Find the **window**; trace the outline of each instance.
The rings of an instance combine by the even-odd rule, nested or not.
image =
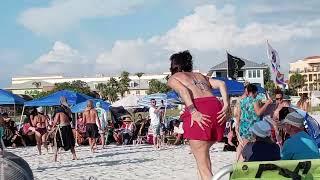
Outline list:
[[[253,78],[256,78],[256,70],[253,70]]]
[[[257,70],[257,77],[260,78],[261,77],[260,72],[260,70]]]
[[[309,77],[309,81],[312,81],[312,75],[310,73]]]
[[[137,90],[136,93],[136,95],[140,95],[140,90]]]
[[[129,86],[130,87],[134,87],[135,86],[135,82],[134,81],[130,81]]]
[[[252,78],[252,71],[250,70],[248,70],[248,78]]]

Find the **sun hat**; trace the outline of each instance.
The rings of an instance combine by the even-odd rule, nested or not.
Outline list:
[[[298,113],[296,112],[292,112],[290,113],[289,113],[281,123],[282,125],[285,124],[286,124],[286,123],[299,128],[303,128],[304,126],[304,117]]]
[[[254,123],[253,127],[250,128],[250,131],[257,136],[263,138],[270,136],[271,136],[271,128],[270,124],[266,121],[263,120],[255,123]]]

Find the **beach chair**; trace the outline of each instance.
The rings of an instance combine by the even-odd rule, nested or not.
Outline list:
[[[320,179],[320,160],[312,159],[314,160],[286,160],[274,161],[252,162],[243,162],[232,165],[229,165],[224,167],[214,174],[212,180],[218,180],[223,178],[221,177],[229,176],[229,180],[243,180],[266,179],[280,179],[287,180],[291,179],[296,180],[313,180]]]

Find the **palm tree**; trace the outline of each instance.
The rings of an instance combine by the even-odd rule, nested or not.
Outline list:
[[[129,77],[130,73],[126,71],[123,71],[121,74],[120,79],[118,85],[119,83],[118,89],[120,93],[121,97],[124,97],[125,92],[129,92],[129,82],[131,81]]]
[[[41,82],[36,82],[36,81],[31,84],[36,87],[38,90],[41,85]]]
[[[141,88],[140,85],[141,84],[140,79],[145,73],[141,72],[138,72],[134,74],[139,78],[139,90]]]

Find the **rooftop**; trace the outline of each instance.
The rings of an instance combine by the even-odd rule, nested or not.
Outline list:
[[[269,67],[267,65],[262,63],[263,64],[261,64],[254,62],[244,59],[242,59],[245,63],[244,67],[242,67],[242,69],[246,69],[261,68],[265,68]],[[227,60],[223,62],[214,66],[210,69],[210,71],[221,70],[227,70],[228,64]]]

